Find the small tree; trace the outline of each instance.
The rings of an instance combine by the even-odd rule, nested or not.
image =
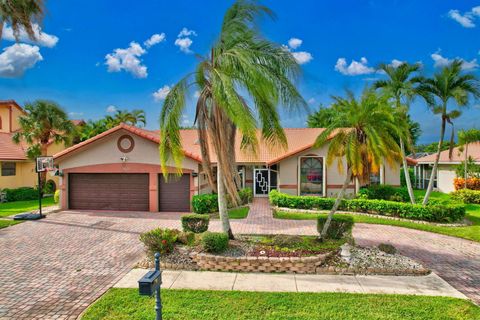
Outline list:
[[[32,103],[27,103],[25,106],[26,115],[19,116],[19,122],[21,129],[13,135],[13,141],[17,144],[24,140],[28,145],[27,156],[32,160],[39,156],[47,156],[47,148],[50,143],[63,143],[67,145],[71,143],[71,138],[74,132],[74,126],[68,117],[67,113],[55,102],[46,100],[37,100]],[[42,180],[45,184],[46,171],[42,175]]]
[[[320,235],[321,240],[325,238],[333,216],[343,199],[348,185],[353,178],[357,178],[362,182],[368,179],[371,172],[377,172],[384,161],[391,164],[401,158],[400,148],[396,141],[394,133],[399,124],[394,117],[394,110],[391,106],[386,96],[379,96],[374,91],[366,89],[358,101],[351,92],[346,93],[348,98],[334,97],[335,102],[332,107],[336,111],[331,123],[319,136],[314,145],[319,147],[329,142],[328,152],[326,162],[329,167],[336,158],[339,170],[342,171],[346,160],[347,170],[344,182]]]
[[[469,167],[473,171],[479,172],[478,167],[473,160],[471,156],[468,156],[468,150],[469,144],[480,141],[480,130],[472,128],[473,129],[459,131],[458,135],[460,148],[460,151],[463,151],[464,155],[464,161],[463,165],[464,169],[465,189],[467,188],[467,180],[469,177],[468,172]]]

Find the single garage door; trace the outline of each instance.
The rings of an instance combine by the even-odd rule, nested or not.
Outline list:
[[[83,210],[114,210],[137,211],[149,211],[149,174],[143,174],[105,173],[97,173],[93,174],[87,173],[69,174],[69,208]]]
[[[160,173],[159,178],[159,211],[168,212],[190,212],[190,174],[183,174],[180,178],[172,176],[168,179],[167,183],[164,178]]]

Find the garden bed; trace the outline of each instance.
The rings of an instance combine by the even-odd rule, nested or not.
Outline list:
[[[176,244],[172,252],[161,256],[161,268],[177,270],[197,270],[249,272],[286,273],[311,274],[367,274],[410,275],[424,275],[429,273],[430,271],[411,259],[397,254],[388,254],[375,248],[360,248],[352,247],[351,252],[351,261],[347,263],[341,255],[341,247],[350,241],[349,238],[334,240],[319,241],[317,237],[312,236],[262,235],[239,236],[234,240],[230,241],[227,249],[218,253],[207,253],[198,242],[191,245]],[[152,258],[146,258],[136,265],[143,268],[153,268],[154,264]]]

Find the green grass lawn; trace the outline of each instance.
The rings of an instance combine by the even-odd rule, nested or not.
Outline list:
[[[360,215],[352,215],[355,222],[360,223],[383,224],[409,228],[443,234],[480,242],[480,205],[470,204],[466,206],[467,212],[466,218],[472,222],[472,226],[460,227],[449,227],[429,225],[420,224],[412,222],[391,220]],[[327,215],[324,213],[318,214],[282,212],[274,212],[274,217],[281,219],[301,220],[314,219],[321,215]],[[450,195],[438,192],[433,192],[431,199],[448,200]],[[421,202],[424,194],[424,190],[415,190],[415,194],[417,202]]]
[[[264,319],[268,320],[285,319],[334,319],[351,320],[356,319],[369,320],[373,319],[378,320],[441,320],[449,319],[468,320],[480,319],[480,309],[470,302],[459,299],[440,297],[332,293],[278,293],[223,291],[168,290],[162,290],[163,318],[169,320],[190,319],[243,320]],[[138,296],[138,289],[111,289],[88,309],[81,320],[136,320],[154,319],[154,298]]]
[[[22,221],[5,220],[0,219],[0,229],[8,227],[22,222]]]
[[[30,200],[26,201],[19,201],[3,203],[0,203],[0,217],[4,217],[16,214],[30,211],[38,209],[38,200]],[[45,207],[54,205],[54,201],[53,197],[49,197],[42,200],[42,206]]]
[[[246,207],[242,207],[231,209],[230,208],[228,212],[229,214],[229,218],[232,219],[243,219],[247,217],[249,212],[249,208],[248,206]],[[218,212],[210,216],[211,219],[220,219]]]

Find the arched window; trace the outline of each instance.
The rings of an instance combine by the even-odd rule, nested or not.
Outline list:
[[[323,166],[323,158],[319,157],[300,157],[300,195],[312,195],[323,196],[323,185],[324,181]]]

